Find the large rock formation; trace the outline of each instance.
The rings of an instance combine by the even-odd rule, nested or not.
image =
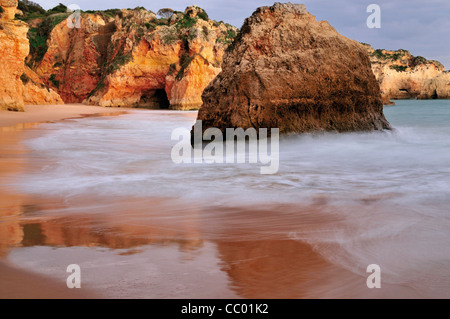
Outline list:
[[[35,3],[21,1],[17,10],[17,0],[0,0],[0,49],[3,68],[0,72],[0,104],[2,109],[23,110],[23,104],[52,104],[84,102],[88,104],[107,106],[148,107],[170,107],[174,109],[198,109],[203,103],[201,96],[204,89],[219,73],[226,48],[232,43],[237,30],[229,24],[210,20],[204,10],[196,6],[189,7],[183,12],[165,10],[165,18],[158,19],[154,13],[143,8],[83,12],[80,28],[69,28],[67,24],[67,7],[61,4],[47,12]],[[367,45],[375,75],[380,83],[384,103],[389,103],[390,98],[416,98],[424,87],[422,98],[435,97],[433,88],[440,92],[445,89],[440,81],[446,77],[437,78],[434,82],[429,81],[443,71],[443,66],[437,62],[414,56],[403,50],[395,51],[375,50]],[[282,33],[262,28],[267,31],[268,35],[254,35],[262,44],[289,43],[283,39],[274,39]],[[333,50],[318,47],[320,43],[301,43],[294,46],[295,50],[304,49],[319,54],[334,54]],[[18,13],[29,26],[30,53],[27,58],[25,70],[22,61],[29,48],[24,34],[27,29],[24,23],[13,19]],[[329,57],[324,59],[331,64],[317,69],[317,74],[324,74],[332,65],[343,66],[340,55],[336,54],[341,60],[335,61]],[[266,55],[278,58],[281,64],[295,64],[298,54],[284,62],[281,52],[274,52]],[[350,52],[354,46],[343,43],[344,49]],[[313,97],[314,90],[304,96]],[[253,45],[253,50],[258,53],[258,46]],[[437,98],[449,95],[441,92]],[[322,92],[327,92],[327,87],[321,87]],[[315,34],[309,34],[310,38],[315,40]],[[319,83],[305,81],[313,86]],[[285,91],[287,96],[294,88]],[[314,77],[303,70],[299,72]],[[312,63],[311,58],[303,63]],[[276,68],[275,63],[267,68]],[[298,71],[295,65],[292,74]],[[295,22],[291,25],[301,28]],[[359,49],[352,54],[359,55]],[[352,101],[356,105],[362,101]]]
[[[158,107],[165,106],[174,109],[197,109],[202,105],[201,96],[204,89],[221,70],[222,57],[227,46],[236,31],[232,26],[209,20],[203,10],[195,6],[188,7],[184,13],[179,12],[174,14],[167,23],[158,21],[153,17],[146,17],[141,21],[136,22],[137,18],[134,10],[129,16],[129,22],[119,20],[116,22],[117,30],[113,36],[110,47],[112,52],[120,52],[107,58],[111,62],[110,67],[105,69],[98,87],[85,102],[105,106]]]
[[[29,51],[29,45],[27,37],[28,26],[24,22],[14,20],[17,6],[17,0],[0,0],[0,91],[0,109],[19,111],[23,111],[24,102],[23,99],[23,85],[20,78],[24,70],[24,61]]]
[[[376,77],[380,84],[383,100],[385,104],[389,103],[390,99],[409,99],[418,97],[421,93],[424,86],[425,82],[435,77],[444,71],[444,66],[437,61],[429,60],[419,56],[415,57],[405,50],[390,51],[381,49],[375,50],[369,45],[365,44],[367,50],[371,59],[372,69]]]
[[[114,19],[110,16],[94,14],[84,14],[81,20],[81,28],[69,28],[66,20],[67,14],[61,13],[46,19],[58,19],[62,21],[53,28],[48,36],[47,45],[48,49],[43,56],[41,61],[34,61],[30,59],[33,63],[35,67],[36,73],[45,79],[47,85],[58,91],[63,100],[67,103],[81,103],[97,85],[100,80],[102,68],[104,64],[107,53],[106,51],[112,35],[115,30],[115,26]],[[35,29],[44,28],[43,24],[49,23],[45,20]]]
[[[193,109],[201,107],[201,95],[204,89],[219,72],[223,54],[236,32],[235,28],[227,24],[210,20],[202,8],[194,6],[187,8],[185,12],[176,12],[168,19],[157,19],[155,14],[142,8],[130,10],[112,10],[82,13],[80,28],[69,28],[66,23],[67,13],[57,13],[28,21],[31,27],[29,35],[32,43],[32,51],[27,61],[48,86],[58,91],[64,101],[68,103],[81,102],[104,106],[145,107],[170,107],[176,109]]]
[[[198,120],[203,120],[203,130],[214,127],[224,130],[228,128],[280,128],[280,133],[301,132],[322,130],[343,132],[348,131],[380,130],[391,128],[383,114],[383,107],[379,86],[371,69],[369,58],[365,49],[362,45],[341,35],[325,21],[316,21],[315,17],[307,12],[304,5],[284,4],[275,3],[272,7],[260,7],[245,22],[239,35],[224,57],[223,70],[210,84],[203,93],[203,106],[198,113]]]
[[[423,86],[421,93],[418,98],[421,99],[450,99],[450,71],[446,71],[433,78],[426,81]]]

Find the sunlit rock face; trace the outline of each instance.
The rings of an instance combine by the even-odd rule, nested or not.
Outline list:
[[[46,19],[54,19],[61,22],[52,29],[47,40],[47,49],[45,53],[42,57],[34,56],[29,57],[29,61],[36,73],[44,80],[46,85],[57,91],[65,103],[79,103],[83,101],[96,86],[101,77],[101,71],[106,55],[106,49],[113,31],[114,31],[114,20],[112,17],[93,14],[83,14],[81,21],[80,28],[70,28],[66,19],[68,15],[63,13]],[[38,23],[36,29],[44,28],[47,23],[45,22]]]
[[[114,10],[85,13],[81,14],[81,23],[79,28],[69,28],[64,13],[47,18],[61,20],[50,32],[47,42],[48,49],[42,57],[32,56],[28,59],[36,73],[45,80],[45,84],[58,92],[66,103],[82,102],[93,105],[110,106],[186,109],[197,109],[202,105],[201,95],[204,89],[221,70],[222,56],[236,34],[236,29],[230,25],[210,20],[204,10],[195,6],[187,8],[185,12],[174,12],[169,19],[157,19],[155,14],[142,8],[131,10]],[[44,21],[30,21],[38,30],[49,23]]]
[[[209,20],[203,10],[195,6],[186,8],[184,13],[179,12],[174,13],[167,24],[162,20],[148,19],[139,24],[131,23],[121,20],[116,21],[117,31],[112,37],[110,46],[116,50],[121,51],[120,55],[107,60],[113,61],[112,69],[105,73],[97,88],[85,102],[105,106],[158,107],[168,107],[181,110],[198,109],[202,104],[201,95],[204,89],[221,70],[222,57],[228,45],[232,40],[236,32],[235,28],[229,25]],[[136,21],[136,11],[128,12],[130,21]]]
[[[390,104],[390,99],[409,99],[419,97],[426,82],[439,75],[444,71],[444,66],[439,62],[411,55],[409,51],[403,50],[392,51],[386,50],[374,50],[370,45],[365,45],[370,57],[373,71],[380,84],[384,104]]]
[[[213,80],[203,93],[203,105],[198,114],[198,119],[203,121],[202,131],[215,126],[223,131],[227,128],[279,128],[281,133],[293,133],[313,131],[358,131],[386,129],[390,127],[383,114],[383,106],[379,86],[372,71],[368,54],[362,45],[341,35],[325,21],[317,21],[314,16],[308,13],[304,5],[284,4],[277,3],[273,6],[259,8],[246,21],[232,47],[225,55],[221,73]]]
[[[24,69],[24,61],[29,51],[29,43],[27,37],[28,25],[23,22],[14,20],[14,16],[16,12],[17,4],[17,0],[0,0],[0,65],[0,109],[16,111],[23,111],[24,104],[23,97],[23,85],[20,79]]]
[[[450,99],[450,72],[446,71],[433,78],[426,81],[423,86],[421,93],[418,98],[421,99]]]

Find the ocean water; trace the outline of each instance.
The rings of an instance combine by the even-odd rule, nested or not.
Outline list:
[[[178,142],[170,140],[172,131],[180,127],[191,129],[197,112],[146,111],[140,110],[116,117],[91,117],[44,124],[35,129],[40,132],[24,140],[28,169],[6,181],[8,186],[32,198],[62,198],[64,208],[43,205],[38,211],[38,216],[50,218],[99,214],[127,225],[159,225],[158,231],[152,233],[153,239],[217,242],[241,242],[243,251],[256,250],[243,243],[288,241],[307,246],[324,261],[361,280],[358,284],[345,282],[344,276],[313,286],[317,294],[307,294],[304,287],[301,296],[358,297],[365,288],[366,266],[377,263],[381,267],[383,284],[397,288],[379,296],[450,297],[450,101],[440,100],[424,101],[406,100],[385,108],[385,114],[395,130],[382,132],[333,134],[305,134],[280,139],[279,172],[273,175],[260,175],[261,164],[174,164],[171,159],[171,149]],[[248,287],[257,286],[267,275],[263,269],[256,273],[248,267],[241,269],[242,275],[227,271],[239,296],[249,297],[260,296]],[[210,268],[230,269],[230,263],[246,260],[238,248],[217,244],[218,265]],[[291,274],[305,265],[290,264],[296,248],[291,248],[276,259],[277,263],[285,262],[291,265]],[[26,264],[26,259],[18,247],[11,260]],[[263,245],[262,255],[270,255],[278,251]],[[254,277],[251,283],[244,279],[246,271]],[[298,296],[292,286],[288,297]],[[273,286],[271,292],[284,287]],[[57,243],[65,248],[71,245]]]

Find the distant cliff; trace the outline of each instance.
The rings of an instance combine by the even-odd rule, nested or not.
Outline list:
[[[421,93],[418,98],[421,99],[450,99],[450,71],[446,71],[441,73],[437,76],[433,78],[426,81],[425,82],[423,87]]]
[[[430,96],[431,99],[433,95],[422,94],[426,83],[441,74],[444,70],[444,66],[439,61],[428,60],[423,57],[411,55],[409,51],[403,50],[392,51],[379,49],[375,50],[370,45],[364,44],[367,50],[371,59],[372,69],[380,85],[384,103],[388,104],[391,99],[405,99],[416,98],[420,96]],[[447,87],[447,95],[450,93]]]

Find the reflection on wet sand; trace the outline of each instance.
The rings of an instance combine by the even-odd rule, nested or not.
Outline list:
[[[99,247],[117,250],[116,256],[140,255],[149,245],[167,248],[168,253],[175,245],[183,256],[178,265],[172,265],[182,273],[185,266],[183,260],[195,259],[197,252],[203,252],[206,241],[216,246],[218,265],[204,265],[208,272],[220,271],[227,275],[229,289],[242,298],[297,298],[320,297],[314,294],[314,289],[325,284],[332,278],[358,282],[364,288],[364,281],[358,276],[349,273],[330,264],[312,250],[310,246],[299,241],[288,239],[286,235],[301,216],[297,211],[283,209],[288,213],[274,215],[270,213],[275,208],[251,209],[215,207],[199,210],[193,206],[190,210],[184,207],[182,215],[175,204],[167,204],[166,200],[129,200],[125,205],[123,201],[102,205],[90,203],[89,214],[73,212],[73,205],[67,205],[62,202],[56,204],[54,199],[47,201],[41,198],[33,200],[36,204],[28,204],[21,207],[22,215],[15,218],[16,226],[14,243],[2,241],[2,246],[17,247],[37,247],[41,246],[60,247]],[[213,281],[207,284],[214,288]],[[310,225],[315,224],[312,218]],[[7,237],[12,238],[10,232]],[[66,212],[67,216],[61,217]]]
[[[32,122],[27,124],[19,124],[13,127],[0,127],[0,144],[2,147],[0,153],[0,174],[2,182],[0,186],[0,256],[5,256],[9,248],[21,242],[23,235],[23,231],[18,222],[17,218],[22,212],[22,205],[23,195],[15,192],[4,186],[9,180],[14,178],[19,174],[24,171],[26,166],[25,161],[26,148],[22,144],[23,137],[22,134],[25,129],[30,129],[38,125]]]
[[[227,272],[233,283],[233,287],[242,297],[251,298],[308,298],[306,286],[315,280],[319,279],[328,264],[307,245],[300,242],[289,240],[262,240],[260,241],[222,242],[217,242],[220,257],[223,261],[222,269]]]
[[[196,238],[188,229],[184,230],[191,233],[190,239],[183,239],[179,232],[151,226],[142,227],[109,222],[100,217],[89,215],[84,215],[80,216],[60,217],[42,220],[32,218],[21,222],[23,237],[20,243],[22,247],[41,246],[64,247],[101,247],[120,250],[128,249],[132,252],[140,252],[136,248],[147,245],[177,245],[181,251],[187,252],[195,250],[202,247],[203,242],[200,238]]]
[[[44,199],[34,199],[40,204],[28,204],[21,207],[22,216],[15,216],[12,231],[6,230],[7,236],[2,238],[1,246],[10,248],[16,247],[15,251],[20,252],[20,248],[47,246],[57,248],[71,247],[106,248],[116,251],[116,258],[138,256],[152,246],[156,246],[171,252],[175,246],[183,257],[175,264],[171,264],[182,274],[185,270],[184,260],[196,259],[198,254],[206,252],[219,260],[217,264],[203,265],[208,273],[219,271],[225,273],[228,278],[228,288],[238,296],[246,298],[272,298],[375,297],[378,292],[369,291],[365,285],[365,277],[351,273],[326,261],[306,243],[288,238],[289,232],[296,229],[302,218],[306,228],[313,229],[321,218],[306,218],[312,207],[302,211],[297,207],[284,207],[282,212],[272,215],[269,211],[276,211],[275,206],[256,209],[213,207],[202,210],[184,207],[182,215],[175,205],[166,204],[166,200],[131,200],[127,202],[120,201],[103,206],[90,204],[89,214],[73,211],[73,205],[67,205],[62,202],[45,206]],[[382,296],[395,296],[399,289],[384,290]],[[213,243],[216,253],[204,249],[206,243]],[[407,290],[402,292],[404,296],[415,296]],[[212,280],[208,285],[211,290],[215,284]]]
[[[142,268],[137,267],[134,281],[118,281],[123,297],[142,297],[141,293],[149,290],[146,282],[140,291],[133,288],[141,276],[160,277],[151,287],[156,287],[154,296],[167,298],[176,297],[224,297],[235,296],[247,298],[392,297],[415,297],[410,289],[385,285],[384,291],[369,291],[365,285],[365,273],[355,273],[334,264],[318,253],[305,241],[290,234],[307,230],[311,233],[325,232],[344,218],[339,214],[333,214],[333,207],[325,197],[317,197],[310,203],[279,205],[275,203],[250,207],[212,206],[201,201],[191,203],[173,198],[150,198],[85,195],[75,195],[64,197],[33,196],[4,186],[27,170],[42,169],[37,159],[27,155],[27,150],[22,143],[25,134],[42,134],[25,125],[20,128],[2,131],[0,135],[0,177],[0,256],[7,260],[18,260],[21,265],[43,264],[49,253],[48,248],[71,253],[59,255],[61,269],[72,261],[70,256],[73,251],[93,259],[94,266],[116,267],[118,261],[135,265],[138,260],[142,264]],[[106,273],[101,279],[106,282],[94,282],[107,290],[109,278]],[[195,264],[195,271],[187,270],[188,261],[199,260],[202,265]],[[217,281],[226,276],[226,288],[217,288]],[[106,258],[98,248],[108,248],[113,252]],[[46,164],[51,164],[52,158],[46,158]],[[200,292],[193,292],[197,286]]]

